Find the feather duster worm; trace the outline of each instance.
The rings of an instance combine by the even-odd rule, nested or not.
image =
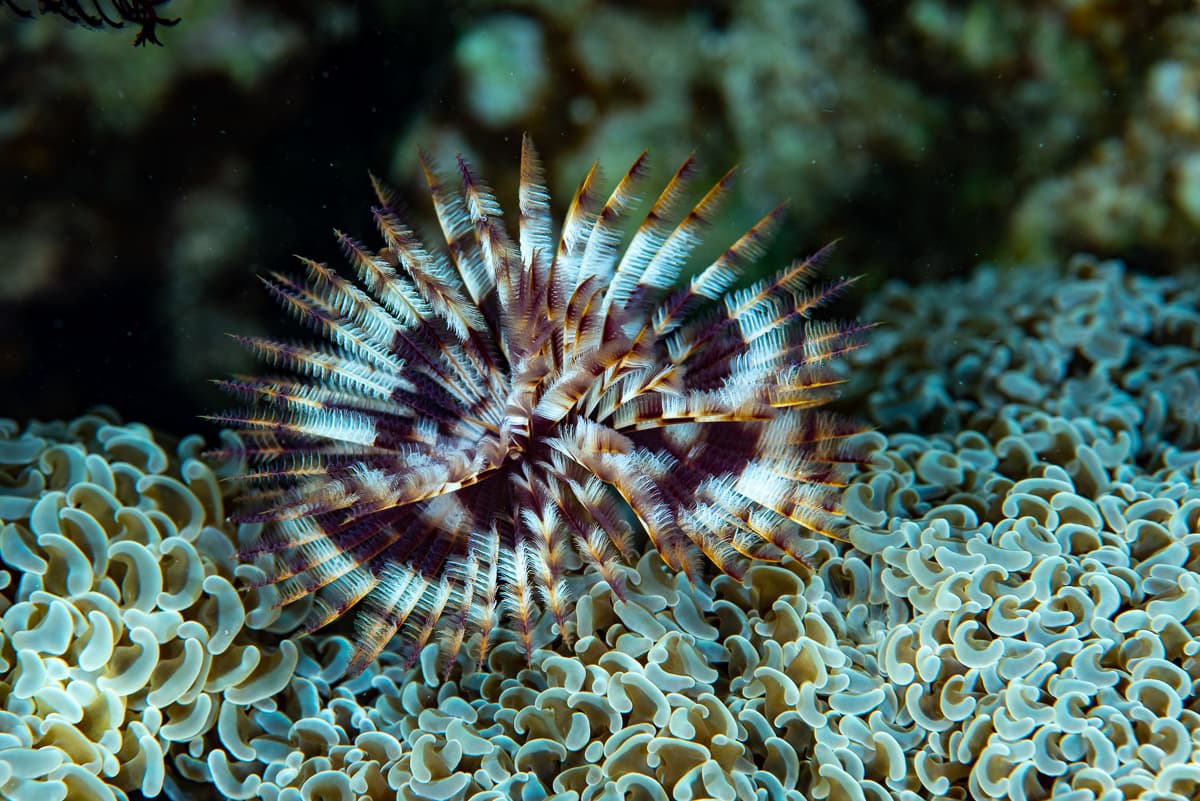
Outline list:
[[[304,281],[276,274],[264,283],[284,307],[326,339],[314,345],[241,337],[244,346],[286,374],[221,382],[251,406],[213,418],[241,430],[241,446],[224,453],[248,460],[256,490],[240,519],[270,524],[243,557],[265,565],[282,605],[312,595],[309,632],[356,608],[356,668],[362,669],[397,634],[415,651],[436,634],[451,657],[474,632],[480,661],[502,616],[530,655],[539,607],[565,637],[572,604],[567,576],[587,564],[622,594],[616,560],[633,556],[629,509],[668,565],[694,577],[702,554],[727,573],[740,574],[744,559],[796,556],[808,531],[837,536],[839,488],[846,465],[857,460],[845,442],[861,425],[812,410],[830,399],[838,382],[828,363],[855,346],[861,325],[814,322],[809,315],[852,282],[845,278],[813,290],[805,287],[821,256],[794,263],[772,277],[734,291],[740,271],[759,257],[783,210],[776,208],[681,287],[678,276],[731,184],[729,173],[688,210],[680,205],[695,165],[691,157],[679,168],[622,248],[621,244],[647,161],[644,153],[604,198],[595,165],[576,191],[556,242],[542,167],[529,139],[522,146],[517,241],[511,239],[494,196],[460,156],[455,187],[421,157],[446,250],[428,249],[400,219],[388,191],[373,179],[379,204],[372,212],[385,246],[376,252],[337,232],[357,281],[307,259]]]

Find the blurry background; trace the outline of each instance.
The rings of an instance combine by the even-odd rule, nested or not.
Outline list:
[[[1200,14],[1191,0],[1028,0],[1004,3],[952,0],[741,0],[388,2],[175,0],[159,10],[183,21],[156,31],[163,47],[133,47],[136,27],[92,32],[52,17],[22,20],[0,4],[0,417],[72,417],[95,403],[111,403],[126,417],[179,433],[206,428],[195,416],[227,404],[206,380],[256,368],[225,332],[304,336],[271,302],[254,275],[299,270],[292,253],[340,264],[334,226],[375,246],[368,169],[398,188],[416,223],[432,217],[415,164],[418,145],[446,160],[462,150],[511,208],[521,132],[531,132],[550,171],[552,195],[561,209],[594,159],[613,181],[647,147],[660,181],[694,148],[707,181],[740,164],[739,189],[713,232],[714,247],[725,244],[782,199],[790,199],[789,223],[764,268],[842,238],[827,271],[866,275],[857,298],[891,277],[918,282],[964,273],[982,259],[1011,264],[1058,260],[1078,250],[1124,258],[1135,270],[1164,273],[1194,262],[1200,230]]]

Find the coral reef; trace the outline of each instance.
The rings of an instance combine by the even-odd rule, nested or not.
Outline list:
[[[1023,257],[1041,257],[1061,251],[1064,246],[1116,254],[1135,247],[1191,258],[1200,226],[1200,14],[1180,14],[1164,32],[1153,63],[1132,89],[1133,103],[1120,128],[1098,142],[1075,163],[1057,174],[1042,176],[1021,199],[1012,216],[1012,247]]]
[[[856,4],[798,0],[764,3],[753,0],[736,0],[721,12],[701,5],[676,14],[638,4],[611,4],[596,13],[584,3],[494,3],[505,11],[480,16],[463,35],[454,65],[461,103],[442,109],[434,107],[399,139],[392,171],[398,176],[412,172],[416,144],[448,142],[496,163],[496,131],[528,130],[554,145],[553,183],[572,187],[592,162],[625,163],[637,155],[637,142],[662,142],[678,148],[697,147],[702,166],[737,159],[749,180],[729,211],[731,229],[744,228],[756,219],[756,210],[787,196],[795,206],[790,235],[803,242],[828,212],[832,199],[854,194],[868,179],[873,161],[886,155],[907,161],[918,160],[929,143],[927,133],[932,109],[906,80],[875,68],[868,56],[866,16]],[[529,41],[550,41],[546,58],[514,65],[512,52],[484,63],[462,55],[505,50],[516,29]],[[685,150],[652,167],[664,174]],[[525,6],[526,14],[513,13],[512,6]],[[649,47],[630,47],[631,42],[654,43]],[[493,91],[478,91],[484,80]],[[502,110],[495,105],[512,98]]]
[[[487,0],[480,6],[497,10],[472,18],[462,37],[497,50],[513,25],[534,41],[550,42],[540,72],[458,59],[444,89],[459,101],[431,106],[400,139],[394,173],[409,172],[414,144],[445,139],[486,159],[507,134],[529,129],[555,145],[556,176],[567,181],[597,155],[625,160],[632,142],[663,141],[736,158],[756,179],[734,212],[746,220],[763,196],[795,199],[794,233],[803,241],[830,230],[848,234],[847,245],[869,272],[895,270],[897,261],[918,265],[922,275],[944,276],[983,251],[1026,263],[1080,250],[1109,254],[1130,253],[1166,266],[1189,258],[1198,208],[1195,114],[1198,13],[1194,3],[1174,0],[1128,8],[1106,1],[1042,0],[1025,3],[925,1],[889,4],[743,0],[714,4],[601,4]],[[476,102],[478,74],[508,89]],[[521,94],[519,80],[538,87],[534,95]],[[491,106],[509,96],[508,114]]]
[[[870,459],[845,491],[851,544],[809,540],[800,562],[750,565],[743,578],[685,581],[650,551],[623,574],[625,598],[590,572],[571,624],[575,644],[538,649],[528,667],[516,636],[504,632],[482,671],[463,655],[447,681],[431,644],[412,668],[397,647],[351,678],[352,641],[340,634],[315,635],[271,652],[265,645],[287,623],[263,612],[272,599],[246,596],[238,607],[226,587],[234,544],[255,534],[216,527],[221,494],[188,438],[173,459],[141,429],[94,416],[72,423],[0,428],[0,549],[4,628],[0,646],[0,788],[9,793],[26,781],[64,782],[97,799],[160,785],[173,798],[354,799],[790,799],[1153,799],[1188,801],[1200,791],[1200,455],[1195,413],[1180,409],[1172,389],[1197,378],[1195,281],[1130,275],[1119,263],[1076,258],[1066,270],[1028,270],[1028,283],[990,268],[934,290],[940,306],[927,309],[922,288],[892,286],[869,306],[887,325],[851,366],[874,377],[856,389],[882,430],[857,436]],[[188,665],[188,649],[199,650],[210,679],[181,691],[162,670],[124,681],[152,644]],[[276,672],[251,692],[226,659],[207,656],[214,638],[230,652],[258,647]],[[935,318],[985,297],[996,306],[954,337],[940,334]],[[190,708],[175,696],[199,685],[212,711],[186,732],[166,727]],[[198,560],[143,566],[145,554],[190,542]],[[107,631],[141,638],[92,645]],[[76,712],[104,698],[105,718]],[[110,650],[121,655],[113,666],[91,659]]]
[[[247,272],[274,270],[293,252],[319,253],[329,219],[353,219],[362,174],[392,159],[394,177],[412,175],[417,144],[511,167],[494,176],[501,191],[518,183],[512,143],[528,130],[547,148],[560,198],[593,160],[623,164],[652,143],[665,172],[693,146],[704,166],[739,162],[750,177],[710,237],[729,240],[752,222],[764,198],[791,197],[796,210],[780,252],[842,236],[839,258],[872,275],[903,278],[870,296],[862,318],[884,323],[850,363],[844,407],[879,426],[855,441],[870,457],[844,491],[850,543],[806,540],[796,561],[746,566],[744,578],[680,579],[650,550],[615,570],[624,598],[591,569],[569,579],[578,609],[556,641],[553,616],[535,618],[532,660],[516,633],[500,630],[484,666],[462,654],[447,674],[433,646],[413,655],[395,645],[353,676],[354,639],[343,628],[292,639],[312,600],[280,610],[263,573],[235,559],[260,533],[225,517],[242,484],[205,458],[198,437],[177,442],[101,409],[70,422],[0,422],[0,797],[24,801],[170,799],[576,801],[650,799],[1191,801],[1200,792],[1200,280],[1192,273],[1200,210],[1200,12],[1193,1],[1027,0],[621,2],[476,0],[435,15],[423,4],[313,0],[212,3],[172,0],[165,48],[130,48],[133,31],[87,34],[48,18],[0,25],[0,185],[11,188],[0,208],[0,385],[12,416],[74,416],[83,398],[183,431],[220,400],[197,380],[236,370],[222,332],[268,333],[278,312],[245,285]],[[936,285],[984,252],[1013,264]],[[1131,263],[1077,257],[1062,269],[1036,266],[1082,248]],[[424,200],[425,186],[401,185],[405,201]],[[36,0],[0,0],[1,16]]]

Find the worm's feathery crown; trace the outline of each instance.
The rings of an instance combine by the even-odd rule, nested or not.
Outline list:
[[[772,211],[681,287],[678,278],[732,182],[729,173],[689,209],[680,207],[695,161],[684,161],[622,248],[623,233],[647,164],[643,153],[605,198],[594,166],[573,197],[557,242],[553,238],[548,191],[536,152],[527,137],[522,146],[518,240],[511,240],[495,197],[460,156],[457,183],[446,182],[421,154],[445,249],[427,248],[401,220],[387,190],[373,179],[379,204],[372,212],[385,246],[376,252],[337,232],[357,282],[308,259],[306,281],[275,274],[264,282],[283,306],[326,340],[316,346],[249,337],[239,341],[283,374],[221,382],[250,406],[213,418],[241,430],[241,445],[223,453],[246,460],[255,490],[240,518],[269,524],[244,557],[263,565],[282,605],[313,595],[307,630],[317,629],[356,606],[356,669],[365,666],[397,634],[416,650],[437,633],[451,657],[476,632],[480,661],[502,616],[530,654],[537,644],[536,611],[543,608],[565,637],[571,604],[568,576],[588,564],[622,593],[615,560],[632,556],[629,508],[668,565],[693,577],[702,554],[727,573],[739,574],[746,556],[769,559],[799,552],[807,531],[838,536],[837,504],[846,466],[858,460],[845,441],[862,426],[812,409],[831,399],[838,381],[828,363],[858,344],[861,325],[812,321],[809,314],[843,290],[853,278],[806,288],[824,251],[742,289],[731,289],[743,268],[759,258],[783,208]]]

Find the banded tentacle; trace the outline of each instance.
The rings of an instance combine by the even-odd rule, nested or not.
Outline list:
[[[245,460],[251,492],[238,517],[268,524],[241,557],[257,564],[278,605],[309,599],[308,632],[355,610],[356,668],[362,668],[396,637],[415,653],[434,640],[451,656],[468,646],[481,661],[503,620],[528,655],[554,633],[569,638],[578,571],[587,566],[624,597],[619,561],[635,558],[634,517],[666,562],[693,577],[705,560],[736,576],[749,559],[803,558],[803,540],[814,532],[840,538],[839,491],[859,457],[848,443],[861,425],[815,409],[834,396],[838,380],[829,363],[860,344],[865,325],[815,321],[814,312],[854,283],[844,278],[813,290],[808,285],[827,251],[735,290],[782,220],[783,206],[771,211],[682,287],[679,280],[732,184],[732,171],[689,206],[684,201],[697,164],[689,156],[637,222],[631,222],[648,168],[642,153],[606,195],[596,166],[576,190],[556,240],[542,165],[528,137],[521,144],[518,229],[511,236],[493,193],[461,157],[450,179],[423,153],[421,159],[444,247],[422,243],[383,184],[371,177],[378,204],[371,212],[383,243],[378,251],[336,231],[352,275],[306,259],[304,279],[275,274],[264,282],[282,306],[324,340],[314,345],[250,338],[237,339],[280,374],[219,382],[246,406],[212,418],[241,431],[241,442],[222,455]]]

